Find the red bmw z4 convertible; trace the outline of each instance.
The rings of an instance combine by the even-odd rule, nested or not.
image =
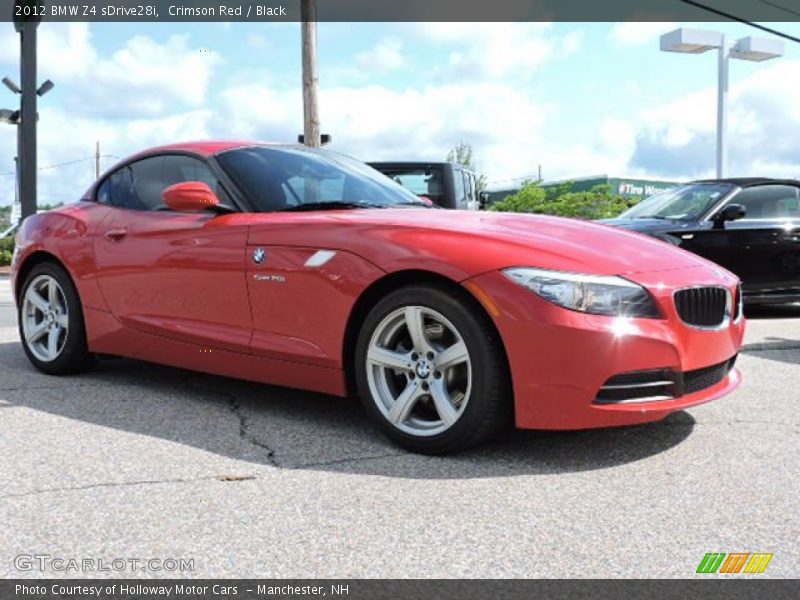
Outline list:
[[[582,429],[657,421],[674,411],[718,398],[736,389],[741,377],[734,366],[745,328],[738,278],[720,267],[661,241],[604,225],[543,216],[442,210],[430,207],[396,183],[358,161],[338,153],[295,146],[229,142],[203,142],[157,147],[114,165],[78,202],[25,219],[18,234],[11,272],[23,349],[36,369],[59,376],[89,368],[98,355],[124,356],[203,372],[336,395],[357,394],[372,417],[392,439],[411,450],[429,453],[451,452],[484,440],[512,419],[519,428]]]

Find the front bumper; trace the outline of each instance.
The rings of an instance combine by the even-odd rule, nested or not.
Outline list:
[[[710,280],[708,268],[699,268],[668,270],[628,277],[650,290],[664,315],[663,319],[625,319],[574,312],[554,305],[496,272],[483,274],[464,283],[491,315],[503,339],[509,362],[515,399],[515,421],[519,428],[565,430],[627,425],[660,420],[672,412],[716,399],[732,391],[740,384],[741,376],[732,364],[742,345],[745,323],[742,317],[732,319],[716,330],[694,329],[680,321],[671,296],[677,288],[696,285],[724,285],[735,291],[736,279]],[[659,393],[645,394],[610,402],[606,387],[633,375],[632,382],[637,383],[636,374],[659,372],[670,378],[672,385],[656,388]],[[691,386],[683,385],[686,377],[694,378]]]

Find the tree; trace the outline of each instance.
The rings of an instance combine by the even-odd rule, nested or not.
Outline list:
[[[548,200],[546,190],[539,185],[539,182],[533,181],[524,181],[520,190],[516,193],[508,196],[502,200],[495,203],[489,209],[493,211],[529,213],[537,213],[542,214],[546,213],[547,205]]]
[[[569,191],[571,183],[548,189],[542,188],[538,182],[526,182],[518,192],[493,205],[490,210],[509,212],[522,212],[553,215],[590,220],[616,217],[628,207],[628,202],[624,197],[612,194],[610,185],[605,184],[596,186],[587,191]]]
[[[476,188],[479,193],[486,188],[486,176],[478,173],[477,166],[473,161],[473,149],[471,145],[461,140],[453,149],[448,152],[446,159],[449,162],[459,164],[476,173]]]

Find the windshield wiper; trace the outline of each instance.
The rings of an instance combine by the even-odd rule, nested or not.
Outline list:
[[[438,208],[438,206],[434,204],[428,204],[424,202],[419,202],[409,201],[407,202],[401,202],[390,205],[391,207],[404,206],[414,207],[431,208]]]
[[[366,208],[384,208],[387,206],[379,204],[366,202],[330,201],[326,202],[310,202],[288,207],[277,212],[296,212],[322,210],[353,209]]]

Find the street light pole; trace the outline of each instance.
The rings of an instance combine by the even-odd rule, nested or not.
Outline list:
[[[728,113],[727,109],[729,89],[729,68],[730,58],[759,62],[783,56],[784,50],[783,44],[780,40],[747,36],[732,43],[722,32],[681,28],[660,36],[660,46],[662,51],[676,52],[688,54],[700,54],[713,49],[718,49],[718,96],[717,100],[716,165],[717,179],[727,176],[728,156],[727,134],[728,130]]]
[[[729,71],[730,49],[726,35],[722,34],[721,43],[718,50],[718,95],[717,118],[716,174],[718,179],[725,178],[727,170],[727,140],[728,118],[727,109],[729,86]]]

